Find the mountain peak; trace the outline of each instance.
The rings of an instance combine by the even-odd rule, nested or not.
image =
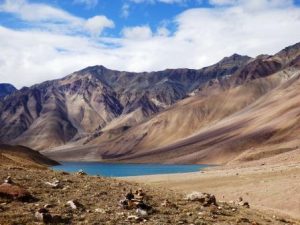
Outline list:
[[[243,62],[247,61],[251,59],[251,57],[247,56],[239,55],[241,54],[234,53],[233,55],[226,57],[225,57],[219,62],[222,63],[227,63],[236,62],[238,61]]]
[[[89,66],[85,68],[78,71],[77,72],[77,73],[81,73],[93,71],[97,71],[101,70],[106,71],[104,70],[109,70],[109,69],[102,65],[95,65],[93,66]]]
[[[5,97],[5,96],[10,94],[17,90],[13,85],[6,83],[0,83],[0,97]]]
[[[276,54],[276,56],[283,57],[293,58],[299,55],[300,53],[300,42],[299,42],[295,44],[287,47],[282,50]]]

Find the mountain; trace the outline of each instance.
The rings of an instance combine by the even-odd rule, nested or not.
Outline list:
[[[102,131],[91,136],[85,144],[78,147],[72,144],[45,152],[50,156],[67,160],[78,160],[82,159],[89,160],[96,158],[106,160],[112,160],[138,162],[189,163],[214,163],[218,164],[242,162],[265,158],[277,157],[277,155],[293,154],[300,144],[296,136],[298,132],[298,123],[300,108],[297,103],[300,72],[299,62],[300,56],[299,44],[287,48],[272,56],[259,56],[238,67],[231,75],[218,77],[200,85],[200,87],[194,90],[192,96],[179,101],[163,111],[130,128],[121,127]],[[300,158],[295,155],[294,159]]]
[[[222,60],[214,65],[197,70],[187,69],[168,69],[163,71],[136,73],[111,70],[101,66],[89,67],[71,74],[61,79],[49,81],[16,91],[5,98],[0,106],[0,141],[13,144],[20,144],[41,150],[48,156],[60,160],[92,160],[176,163],[236,163],[265,158],[271,158],[281,154],[292,154],[299,144],[295,135],[298,131],[298,108],[297,103],[300,67],[300,43],[288,47],[273,55],[261,55],[255,58],[235,54]]]
[[[16,91],[16,89],[13,85],[4,83],[0,83],[0,98],[2,98],[8,95],[9,95],[15,91]]]
[[[176,102],[186,97],[201,85],[211,80],[231,75],[242,65],[244,65],[251,59],[247,56],[233,55],[212,66],[200,70],[182,69],[172,69],[156,72],[134,73],[110,70],[102,66],[93,66],[71,74],[61,79],[49,81],[16,91],[5,99],[0,106],[0,140],[5,143],[22,144],[37,149],[43,149],[58,146],[81,139],[95,133],[121,126],[130,127],[159,112],[166,109]],[[116,123],[116,119],[122,121]]]
[[[22,146],[13,146],[4,144],[0,144],[0,163],[2,166],[7,165],[11,166],[14,165],[20,166],[40,168],[40,167],[58,165],[60,164],[44,156],[38,152],[26,147]]]

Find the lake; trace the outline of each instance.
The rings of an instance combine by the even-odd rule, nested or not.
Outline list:
[[[81,169],[85,172],[90,175],[100,175],[108,177],[116,177],[133,176],[144,175],[163,174],[182,173],[191,172],[195,172],[209,166],[207,165],[181,165],[175,164],[177,165],[161,164],[131,164],[111,163],[89,162],[61,162],[61,165],[52,167],[55,170],[70,172],[76,172]]]

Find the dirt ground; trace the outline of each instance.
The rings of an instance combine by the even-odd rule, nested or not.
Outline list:
[[[300,219],[300,163],[294,163],[292,164],[286,164],[266,165],[262,164],[258,165],[217,167],[208,169],[204,171],[192,173],[165,175],[159,175],[135,177],[131,177],[125,178],[126,180],[144,183],[154,185],[157,187],[169,188],[173,190],[185,192],[196,191],[208,192],[215,194],[218,199],[226,201],[234,201],[241,197],[250,203],[251,207],[271,213],[275,214],[288,215],[294,218]]]

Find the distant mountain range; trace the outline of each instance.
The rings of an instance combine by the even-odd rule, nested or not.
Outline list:
[[[0,102],[0,141],[11,144],[20,144],[43,151],[47,155],[60,160],[111,160],[140,162],[225,163],[251,159],[257,157],[263,152],[271,156],[293,149],[297,146],[298,140],[295,135],[298,128],[297,122],[300,117],[300,107],[297,103],[300,81],[300,42],[285,49],[274,55],[261,55],[255,58],[235,54],[222,60],[216,64],[198,70],[186,69],[169,69],[165,71],[136,73],[111,70],[101,66],[89,67],[71,74],[61,79],[49,81],[16,91],[12,91]]]

